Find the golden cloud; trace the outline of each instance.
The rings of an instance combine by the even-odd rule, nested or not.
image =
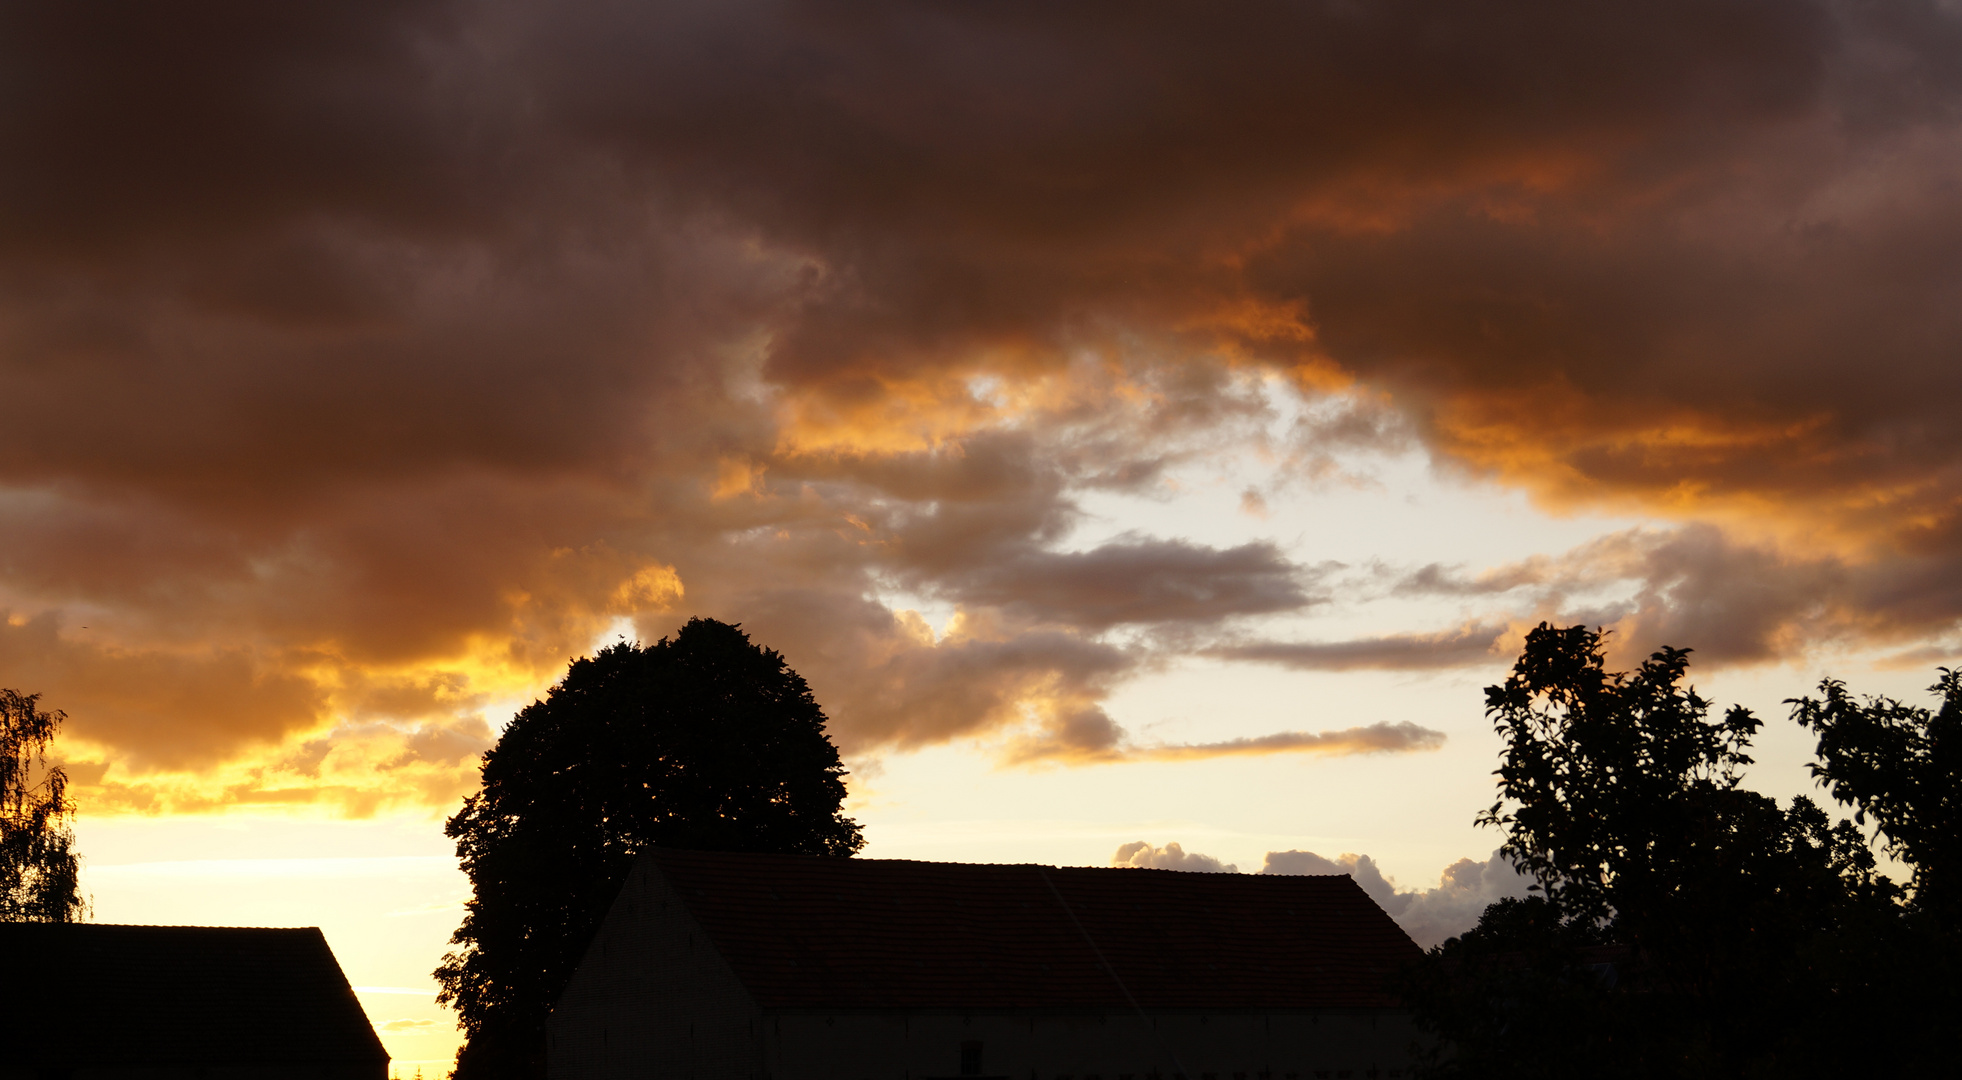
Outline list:
[[[183,13],[46,6],[11,23],[0,56],[19,84],[1,109],[0,388],[11,408],[0,446],[0,667],[72,717],[68,735],[106,807],[329,804],[342,812],[455,797],[495,712],[521,704],[620,618],[656,637],[689,612],[741,621],[809,674],[853,753],[979,739],[1014,760],[1098,761],[1142,753],[1102,706],[1117,685],[1168,657],[1212,652],[1312,668],[1488,662],[1520,621],[1564,612],[1750,663],[1838,641],[1933,649],[1962,620],[1962,395],[1956,62],[1962,30],[1953,14],[1737,2],[1306,5],[1260,0],[1218,13],[1181,3],[874,5],[848,16],[798,3],[324,6],[299,12],[228,0]],[[1553,511],[1612,509],[1671,524],[1515,567],[1405,575],[1412,593],[1473,603],[1457,627],[1344,642],[1266,642],[1255,623],[1302,614],[1344,587],[1276,545],[1137,536],[1068,548],[1086,492],[1163,495],[1173,471],[1233,449],[1268,455],[1278,478],[1246,498],[1253,512],[1342,474],[1343,455],[1410,446],[1479,481],[1531,492]],[[1197,744],[1165,754],[1423,749],[1362,729]],[[962,613],[936,637],[899,593]]]

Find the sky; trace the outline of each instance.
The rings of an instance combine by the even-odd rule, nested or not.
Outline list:
[[[617,639],[656,641],[696,615],[736,622],[809,679],[847,763],[867,856],[1352,873],[1421,938],[1451,932],[1516,884],[1471,818],[1490,801],[1497,750],[1481,701],[1538,621],[1603,626],[1622,667],[1664,644],[1691,647],[1698,687],[1767,717],[1752,782],[1780,797],[1812,790],[1783,702],[1827,677],[1915,701],[1962,642],[1962,10],[1950,2],[1416,0],[1189,3],[368,0],[301,6],[207,0],[169,5],[4,5],[0,22],[0,680],[58,709],[98,920],[323,926],[402,1072],[440,1073],[456,1041],[429,982],[466,890],[442,833],[501,726],[578,656]]]

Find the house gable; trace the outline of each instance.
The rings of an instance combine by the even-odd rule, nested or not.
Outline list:
[[[0,925],[0,956],[4,956],[8,977],[0,982],[0,1014],[21,1036],[10,1040],[8,1058],[0,1063],[0,1080],[22,1077],[244,1076],[306,1080],[383,1080],[389,1059],[319,929],[231,928],[12,923]]]
[[[634,866],[558,1003],[549,1026],[548,1055],[554,1075],[694,1078],[759,1076],[764,1070],[757,1043],[760,1013],[756,1003],[657,863],[643,859]]]

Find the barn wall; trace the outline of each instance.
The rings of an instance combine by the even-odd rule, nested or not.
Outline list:
[[[645,859],[636,865],[559,1002],[548,1026],[548,1071],[553,1080],[762,1080],[761,1013],[662,875]]]
[[[1182,1072],[1188,1080],[1363,1080],[1406,1076],[1415,1032],[1406,1014],[1388,1010],[1363,1011],[1158,1013],[1148,1021],[1131,1012],[968,1014],[945,1012],[774,1012],[767,1015],[765,1061],[770,1080],[930,1080],[961,1075],[963,1042],[980,1042],[979,1076],[1023,1080],[1176,1080]]]

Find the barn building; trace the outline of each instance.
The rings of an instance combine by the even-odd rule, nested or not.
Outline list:
[[[548,1058],[551,1080],[1359,1080],[1407,1076],[1415,1030],[1385,985],[1393,970],[1421,955],[1414,943],[1351,879],[822,858],[654,850],[639,859],[550,1019]]]
[[[0,1056],[0,1080],[385,1080],[389,1059],[319,929],[286,929],[0,923],[0,954],[6,973],[0,981],[0,1029],[7,1033],[5,1054]]]

